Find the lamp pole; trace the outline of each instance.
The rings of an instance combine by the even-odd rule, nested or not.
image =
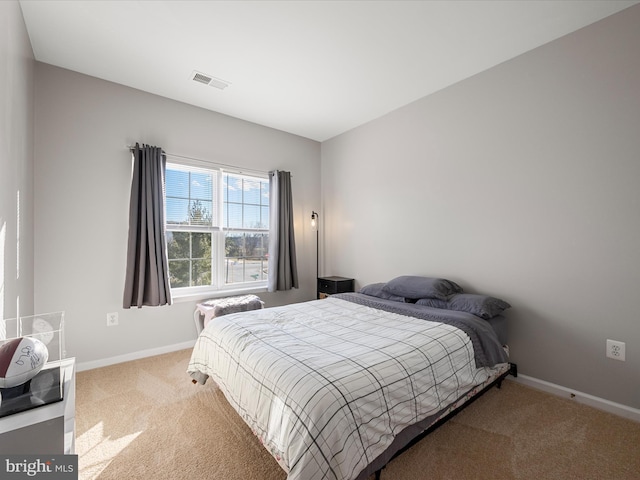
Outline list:
[[[319,276],[319,234],[318,221],[319,215],[316,211],[312,211],[311,219],[311,223],[312,227],[316,230],[316,280]]]

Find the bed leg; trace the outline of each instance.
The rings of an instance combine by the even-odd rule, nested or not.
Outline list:
[[[496,382],[496,386],[499,390],[500,389],[503,381],[506,376],[507,375],[511,375],[515,377],[517,377],[517,364],[513,363],[509,363],[509,370],[507,374],[500,377]]]
[[[382,469],[375,471],[375,480],[380,480],[381,474]]]

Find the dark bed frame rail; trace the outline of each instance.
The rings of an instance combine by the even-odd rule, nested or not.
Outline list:
[[[495,386],[500,389],[503,381],[508,375],[512,375],[513,377],[517,377],[517,364],[513,363],[509,363],[509,369],[498,377],[484,388],[476,395],[472,397],[466,402],[433,424],[413,439],[406,445],[394,454],[389,461],[394,459],[413,446],[429,434],[444,424],[478,399],[485,393]],[[380,480],[382,471],[386,466],[386,465],[375,471],[375,480]]]

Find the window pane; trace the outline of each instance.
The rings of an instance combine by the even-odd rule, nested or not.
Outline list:
[[[170,284],[171,288],[177,288],[186,287],[190,286],[190,260],[169,260]]]
[[[189,214],[189,221],[191,225],[212,225],[212,201],[194,200],[190,203]]]
[[[166,222],[170,224],[187,224],[189,219],[189,201],[185,199],[172,198],[168,197],[166,199],[165,208]]]
[[[267,280],[268,273],[267,270],[267,261],[262,258],[249,257],[245,258],[226,259],[225,278],[225,283],[228,284],[248,282],[259,281],[263,281]]]
[[[261,207],[261,228],[268,229],[270,228],[269,223],[269,207],[263,207],[265,206]]]
[[[192,264],[192,286],[211,285],[211,259],[206,259],[194,260]]]
[[[168,254],[168,259],[190,259],[190,232],[172,232],[170,231],[166,233]]]
[[[167,167],[165,177],[165,193],[167,197],[177,197],[188,198],[189,194],[189,172],[176,170],[172,170]]]
[[[192,233],[192,258],[197,259],[208,258],[210,265],[211,251],[211,233]]]
[[[247,258],[245,261],[245,277],[244,281],[262,281],[267,279],[266,261],[262,259],[258,258]]]
[[[261,184],[261,204],[264,205],[269,205],[269,185],[268,181],[262,181]]]
[[[235,258],[225,258],[225,284],[229,284],[242,282],[242,260]]]
[[[243,179],[243,189],[244,193],[243,200],[244,203],[255,204],[260,205],[261,195],[260,182],[246,179]]]
[[[234,283],[258,281],[266,281],[268,273],[267,269],[268,263],[267,259],[268,247],[268,234],[242,233],[235,232],[226,234],[225,239],[225,249],[226,253],[225,270],[225,283],[230,284]]]
[[[242,205],[236,204],[226,204],[225,207],[226,213],[225,218],[225,222],[223,226],[226,228],[242,228]]]
[[[244,235],[241,233],[229,233],[225,235],[225,253],[227,258],[236,257],[240,257],[244,256]]]
[[[190,197],[193,199],[209,200],[210,202],[212,199],[212,175],[204,173],[197,172],[193,172],[191,175],[191,190]]]
[[[245,255],[248,257],[265,257],[268,252],[268,234],[246,234],[244,239]]]
[[[260,228],[260,207],[252,205],[244,205],[243,217],[242,228]]]
[[[225,187],[224,192],[224,202],[231,202],[242,203],[242,179],[240,178],[226,175],[224,176],[225,180],[224,183]]]

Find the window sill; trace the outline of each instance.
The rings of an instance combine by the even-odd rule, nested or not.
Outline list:
[[[172,303],[181,303],[212,299],[215,298],[222,298],[237,295],[241,295],[255,293],[266,293],[268,289],[264,286],[258,287],[250,287],[222,290],[215,290],[206,292],[188,293],[181,294],[172,292]]]

